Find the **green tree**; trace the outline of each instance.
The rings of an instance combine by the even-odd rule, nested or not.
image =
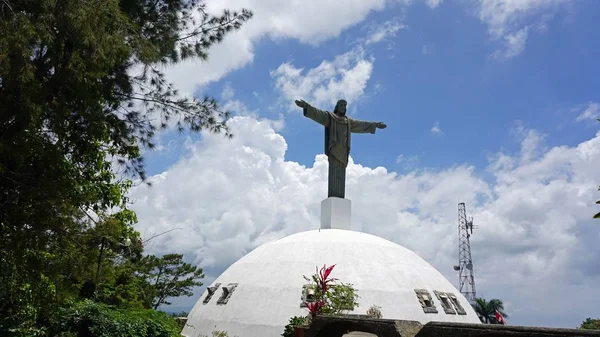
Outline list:
[[[116,269],[134,260],[141,253],[142,247],[136,239],[140,233],[134,231],[126,219],[133,214],[123,211],[93,223],[71,221],[64,224],[65,232],[50,238],[42,238],[48,243],[48,247],[23,248],[23,260],[15,255],[14,247],[6,246],[0,252],[0,299],[0,336],[4,329],[12,329],[16,326],[24,327],[20,330],[25,335],[33,334],[38,328],[46,325],[50,314],[59,306],[81,298],[94,298],[96,294],[97,266],[99,252],[98,245],[101,239],[99,235],[103,234],[108,240],[104,250],[105,257],[100,281],[110,280]],[[128,240],[133,242],[129,247],[117,244]],[[0,242],[10,242],[10,238],[0,237]],[[136,291],[131,288],[129,293],[135,297]],[[33,269],[24,269],[22,265],[28,266]]]
[[[76,298],[76,294],[90,290],[97,295],[101,288],[116,283],[118,272],[108,267],[118,265],[122,276],[126,275],[127,261],[133,258],[119,243],[126,238],[103,235],[95,227],[108,221],[117,221],[122,231],[135,238],[126,195],[131,182],[117,177],[113,163],[119,163],[129,177],[146,180],[142,149],[153,148],[154,133],[173,124],[180,130],[205,130],[230,136],[226,123],[229,115],[218,108],[217,102],[209,97],[199,100],[181,95],[158,68],[192,58],[207,59],[210,46],[221,41],[226,34],[238,28],[253,15],[248,11],[234,12],[226,11],[216,16],[207,13],[205,5],[201,0],[43,0],[16,1],[0,1],[0,86],[0,247],[0,333],[18,328],[26,335],[48,323],[49,314],[57,307]],[[100,284],[95,284],[95,259],[99,254],[98,245],[107,249],[108,258],[101,261]],[[108,298],[127,300],[113,292]],[[115,292],[131,292],[122,289]]]
[[[109,337],[117,336],[128,337],[179,337],[181,330],[175,319],[165,313],[146,309],[133,309],[125,310],[87,300],[66,308],[60,308],[52,318],[48,331],[51,336],[65,337],[80,336]]]
[[[492,299],[489,301],[487,301],[483,298],[477,298],[474,307],[473,305],[475,311],[479,317],[482,323],[494,324],[498,324],[494,314],[498,311],[506,320],[510,317],[504,312],[504,308],[502,300],[497,299]]]
[[[599,330],[600,330],[600,319],[596,319],[586,318],[582,323],[579,329]]]
[[[140,264],[139,276],[147,282],[144,292],[146,297],[146,301],[153,309],[157,309],[160,305],[171,305],[167,299],[182,296],[193,296],[193,287],[198,287],[202,285],[200,281],[204,276],[202,269],[184,262],[182,254],[167,254],[161,257],[151,255],[144,257]]]

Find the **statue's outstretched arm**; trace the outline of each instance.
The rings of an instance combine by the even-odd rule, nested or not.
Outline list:
[[[295,104],[300,107],[302,108],[306,108],[311,107],[311,105],[305,101],[301,99],[299,100],[295,100]]]
[[[303,100],[295,100],[296,105],[303,108],[303,112],[304,116],[309,118],[326,127],[329,125],[329,113],[326,111],[319,110]]]
[[[375,133],[375,132],[377,128],[382,129],[386,128],[387,127],[385,123],[379,122],[373,122],[369,121],[355,120],[353,119],[350,126],[351,132],[356,133]]]

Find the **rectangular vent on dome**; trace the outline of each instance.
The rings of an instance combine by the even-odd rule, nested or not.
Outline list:
[[[438,313],[438,312],[431,296],[429,292],[425,289],[414,289],[414,290],[421,305],[425,313]]]
[[[435,295],[439,299],[441,303],[445,313],[455,315],[456,313],[450,301],[448,294],[443,292],[434,291]]]
[[[220,298],[218,299],[217,304],[221,304],[222,305],[227,304],[228,301],[237,287],[238,283],[229,283],[226,287],[222,287],[222,293]]]
[[[455,308],[457,313],[460,315],[465,315],[467,314],[464,308],[463,308],[455,295],[451,293],[447,293],[451,301]]]
[[[310,284],[307,284],[302,287],[302,291],[300,307],[302,308],[307,307],[307,304],[315,301],[314,296],[314,285]]]
[[[203,301],[203,305],[204,304],[210,303],[209,302],[218,289],[220,285],[220,283],[216,283],[215,285],[211,287],[207,287],[207,294]]]

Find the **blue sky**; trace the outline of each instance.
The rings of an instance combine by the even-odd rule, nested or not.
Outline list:
[[[236,97],[250,109],[260,111],[260,117],[277,118],[279,113],[285,114],[287,128],[281,132],[290,146],[285,158],[309,165],[322,147],[316,137],[322,137],[317,128],[301,116],[300,109],[293,111],[271,106],[282,97],[274,89],[270,72],[283,62],[291,62],[298,68],[314,68],[322,62],[352,49],[354,42],[368,34],[369,26],[381,22],[398,20],[405,27],[381,43],[365,48],[365,53],[374,59],[374,66],[363,97],[350,104],[354,118],[385,121],[389,127],[375,136],[357,136],[353,144],[353,157],[365,165],[395,167],[397,156],[419,156],[419,166],[435,168],[468,162],[482,169],[487,163],[486,153],[501,150],[518,151],[520,145],[509,132],[517,120],[548,134],[548,145],[573,145],[595,134],[596,128],[575,121],[579,106],[597,99],[597,89],[600,85],[600,69],[597,65],[600,49],[594,42],[600,37],[598,30],[593,29],[600,6],[591,2],[579,2],[564,12],[556,12],[552,18],[544,22],[546,31],[531,34],[524,52],[507,61],[499,62],[490,57],[498,46],[487,38],[486,25],[469,12],[473,10],[468,2],[447,2],[433,10],[421,2],[407,7],[394,5],[389,11],[371,13],[364,21],[351,27],[338,36],[316,46],[309,46],[293,39],[277,41],[263,39],[256,43],[254,60],[251,64],[195,91],[198,96],[209,95],[219,97],[225,85],[235,88]],[[170,163],[162,158],[151,158],[148,168],[151,173],[161,172]],[[432,134],[431,129],[438,122],[442,135]],[[320,108],[332,109],[330,104]]]
[[[600,225],[588,219],[594,214],[600,157],[598,131],[600,72],[599,2],[592,1],[544,0],[416,1],[349,1],[343,8],[333,0],[299,6],[247,0],[208,1],[210,10],[251,8],[256,15],[246,26],[211,51],[209,62],[182,65],[166,71],[170,79],[188,94],[214,96],[237,117],[231,122],[236,138],[228,142],[217,136],[168,133],[160,134],[160,150],[147,154],[147,169],[155,181],[155,188],[134,190],[142,234],[176,227],[184,229],[159,238],[149,249],[164,254],[175,245],[186,252],[186,258],[205,267],[208,282],[244,254],[267,240],[318,226],[319,202],[323,197],[326,175],[322,169],[323,130],[291,105],[295,97],[330,111],[336,99],[347,98],[351,117],[385,122],[389,127],[374,134],[354,136],[351,155],[355,163],[347,169],[355,178],[348,186],[358,227],[414,249],[454,282],[451,261],[456,260],[456,204],[464,200],[480,226],[481,236],[474,235],[476,275],[485,294],[504,299],[514,324],[574,327],[588,316],[599,317],[600,291],[594,288],[600,278],[598,267]],[[369,203],[383,197],[387,200],[380,211],[390,217],[378,226],[368,224]],[[239,205],[246,213],[233,221],[224,220],[217,200]],[[280,209],[255,208],[249,196],[259,192],[268,194]],[[408,228],[415,224],[426,226],[438,241],[422,242],[423,234]],[[514,275],[499,282],[497,266],[509,264]],[[560,288],[566,295],[547,303],[546,293]],[[290,201],[279,183],[306,199]],[[382,188],[375,179],[391,176],[395,186]],[[201,294],[201,288],[192,299],[177,300],[175,304],[192,305]],[[545,304],[547,312],[532,303]]]

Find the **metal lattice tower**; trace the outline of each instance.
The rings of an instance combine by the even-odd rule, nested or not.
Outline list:
[[[475,304],[476,293],[473,269],[473,264],[470,245],[470,237],[473,232],[473,219],[471,218],[467,219],[465,203],[458,203],[458,218],[459,240],[459,265],[454,266],[455,270],[459,271],[459,290],[467,299],[471,304]]]

